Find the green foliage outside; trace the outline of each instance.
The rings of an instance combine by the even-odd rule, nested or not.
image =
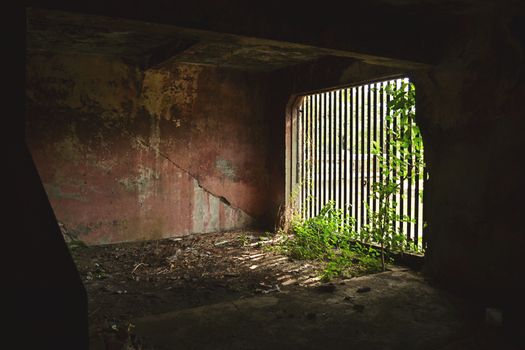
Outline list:
[[[374,211],[367,205],[369,224],[365,225],[361,231],[360,236],[363,241],[379,245],[382,268],[385,269],[385,250],[398,251],[403,251],[407,249],[419,250],[417,242],[408,242],[405,233],[401,231],[399,223],[406,222],[415,222],[415,219],[405,215],[401,216],[396,211],[398,204],[395,200],[400,191],[402,184],[408,180],[412,182],[418,181],[421,170],[424,166],[422,137],[419,128],[415,122],[415,86],[411,83],[402,82],[400,89],[393,84],[386,85],[386,93],[392,98],[388,103],[389,114],[386,118],[388,125],[386,132],[390,141],[388,147],[373,141],[372,146],[372,154],[376,156],[380,171],[383,175],[382,179],[373,183],[371,196],[378,200],[379,207]]]
[[[344,210],[336,208],[333,200],[327,203],[317,216],[304,220],[299,213],[292,217],[288,232],[284,233],[285,239],[279,244],[279,248],[292,258],[322,261],[325,265],[321,276],[326,280],[339,275],[343,277],[348,273],[359,274],[386,270],[387,251],[420,251],[417,242],[407,242],[405,233],[399,229],[401,222],[414,222],[415,219],[397,214],[396,209],[398,204],[395,200],[404,181],[409,180],[414,182],[420,179],[420,170],[424,168],[422,136],[415,122],[415,88],[413,84],[403,82],[400,88],[393,84],[386,85],[385,91],[392,98],[388,103],[389,113],[387,117],[387,134],[390,141],[388,147],[377,142],[372,143],[372,154],[376,157],[380,171],[384,176],[373,184],[371,195],[380,203],[374,212],[367,204],[369,223],[356,232],[354,218],[346,215]]]

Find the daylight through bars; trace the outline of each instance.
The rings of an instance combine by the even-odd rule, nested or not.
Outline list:
[[[386,117],[389,113],[387,105],[390,97],[384,90],[385,85],[393,83],[400,89],[402,82],[408,83],[408,78],[399,79],[372,83],[308,95],[304,96],[294,112],[295,117],[292,122],[292,161],[295,165],[290,195],[294,197],[295,208],[304,219],[316,216],[328,201],[333,200],[337,208],[343,209],[356,220],[356,231],[360,229],[369,222],[366,206],[376,211],[380,204],[372,195],[373,184],[378,181],[382,181],[385,175],[381,171],[378,157],[372,153],[372,142],[378,142],[382,147],[386,162],[390,162],[387,149],[392,146],[386,129],[399,123],[395,119],[389,123]],[[414,222],[400,222],[394,224],[406,234],[409,241],[423,248],[423,215],[422,196],[424,169],[416,169],[409,159],[408,173],[416,175],[416,181],[405,180],[396,196],[397,214],[415,219]],[[396,152],[401,151],[391,148]]]

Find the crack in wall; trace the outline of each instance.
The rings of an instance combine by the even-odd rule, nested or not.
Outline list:
[[[197,183],[198,187],[208,194],[216,198],[224,204],[232,209],[237,210],[241,212],[250,218],[254,219],[252,215],[249,214],[244,210],[231,204],[229,200],[223,196],[214,193],[209,190],[203,186],[197,176],[193,174],[188,170],[178,164],[174,161],[168,156],[159,150],[158,148],[151,145],[147,142],[133,135],[127,131],[123,131],[126,135],[145,147],[156,152],[156,154],[164,158],[178,169],[191,177]]]

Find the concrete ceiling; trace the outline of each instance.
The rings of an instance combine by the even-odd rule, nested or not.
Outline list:
[[[83,49],[96,39],[90,34],[117,32],[134,32],[126,34],[120,33],[118,40],[113,38],[115,45],[134,45],[147,51],[153,44],[170,45],[169,41],[181,37],[181,46],[190,45],[191,49],[177,59],[190,59],[197,62],[267,69],[273,69],[299,61],[309,60],[321,55],[343,55],[341,51],[433,64],[439,63],[453,44],[462,45],[458,40],[462,32],[470,30],[470,23],[491,23],[489,17],[494,13],[505,12],[512,16],[525,6],[523,0],[326,0],[315,2],[306,2],[302,0],[252,0],[158,0],[140,1],[118,0],[27,0],[26,5],[35,8],[111,17],[111,21],[90,17],[84,21],[72,15],[68,18],[52,16],[47,19],[61,22],[61,26],[77,28],[76,37],[71,34],[60,39],[53,35],[49,26],[49,21],[38,28],[40,41],[44,46],[46,34],[53,40],[84,40]],[[192,28],[196,30],[279,41],[279,50],[274,50],[275,45],[271,42],[261,42],[238,46],[235,42],[238,38],[224,36],[225,40],[212,40],[206,33],[191,33],[186,29],[180,36],[181,28]],[[155,36],[145,44],[131,37],[145,34],[144,25],[115,23],[127,20],[176,26],[162,31],[158,26]],[[100,35],[96,46],[102,48],[114,45]],[[320,47],[339,51],[339,53],[313,52],[311,47]],[[95,30],[90,33],[79,27],[79,23]],[[282,42],[302,44],[283,47]],[[57,22],[53,29],[63,31]],[[190,44],[195,38],[199,45]],[[38,15],[38,21],[43,21],[42,15]],[[31,20],[37,20],[33,12]],[[216,56],[211,53],[217,50]]]
[[[301,44],[242,36],[195,29],[191,29],[170,25],[92,15],[28,8],[27,12],[27,50],[28,54],[40,52],[75,53],[101,55],[118,57],[146,68],[158,65],[168,61],[174,61],[205,65],[211,65],[246,70],[269,71],[329,56],[343,57],[350,61],[357,60],[389,66],[422,68],[427,65],[407,61],[387,59],[343,50],[330,49]]]

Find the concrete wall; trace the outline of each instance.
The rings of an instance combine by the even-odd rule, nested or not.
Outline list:
[[[261,76],[255,73],[244,73],[192,65],[170,64],[144,71],[124,63],[117,58],[88,55],[45,54],[32,54],[27,58],[26,127],[27,142],[57,217],[71,233],[90,244],[96,244],[176,236],[187,234],[235,229],[264,223],[270,198],[269,158],[267,146],[269,142],[264,100],[266,88]]]
[[[267,85],[254,74],[224,74],[218,69],[177,66],[174,71],[164,69],[140,72],[117,61],[92,57],[55,57],[34,56],[29,59],[28,82],[28,140],[58,217],[93,242],[114,241],[189,232],[210,227],[204,219],[194,226],[194,218],[202,213],[199,193],[217,203],[221,196],[253,217],[270,218],[284,200],[284,150],[285,110],[290,94],[353,82],[382,72],[356,62],[332,66],[330,62],[321,66],[307,65],[275,72]],[[523,299],[522,251],[525,241],[522,216],[525,211],[523,173],[525,72],[524,11],[501,3],[497,6],[487,2],[486,6],[454,14],[454,31],[449,35],[438,26],[420,29],[421,46],[401,45],[404,59],[418,58],[417,52],[435,44],[431,38],[440,37],[439,52],[426,62],[438,63],[427,72],[410,72],[417,86],[418,119],[424,136],[430,180],[426,186],[425,206],[429,243],[427,258],[428,272],[443,285],[462,291],[486,303],[500,304]],[[365,32],[349,38],[348,31],[340,30],[309,41],[306,33],[303,41],[330,47],[331,39],[350,40],[357,37],[373,47],[368,52],[380,53],[384,44]],[[249,221],[241,212],[219,203],[237,218],[227,225]],[[202,194],[197,182],[217,196]],[[178,100],[174,108],[162,98]],[[251,33],[238,23],[240,34]],[[232,97],[245,102],[229,104]],[[197,94],[191,94],[197,80]],[[225,139],[222,131],[233,133]],[[272,38],[287,39],[276,34]]]
[[[280,96],[355,83],[399,73],[409,75],[416,84],[417,116],[424,138],[426,163],[430,177],[425,185],[424,216],[428,226],[425,232],[429,245],[426,254],[426,273],[442,286],[467,295],[469,299],[483,304],[503,307],[510,318],[516,319],[524,309],[523,258],[522,250],[525,245],[525,232],[522,218],[525,211],[525,191],[523,159],[525,123],[523,100],[525,93],[525,42],[523,18],[511,13],[480,13],[463,18],[463,26],[439,64],[420,71],[402,70],[369,65],[362,63],[328,59],[284,70],[274,77],[281,88]],[[284,177],[285,166],[282,158],[280,170]],[[286,104],[282,101],[279,110],[285,110]],[[286,128],[283,120],[280,128]]]
[[[508,313],[517,310],[517,301],[523,306],[523,247],[525,243],[525,233],[522,217],[525,212],[524,197],[525,193],[523,160],[525,121],[523,98],[525,94],[525,34],[522,17],[511,11],[495,12],[465,16],[462,31],[457,33],[457,40],[450,43],[450,48],[442,62],[427,73],[417,76],[418,112],[421,116],[422,130],[426,145],[425,149],[430,176],[425,199],[426,218],[429,222],[428,231],[427,269],[430,275],[447,287],[467,293],[470,299],[481,300],[488,305],[509,306]]]

